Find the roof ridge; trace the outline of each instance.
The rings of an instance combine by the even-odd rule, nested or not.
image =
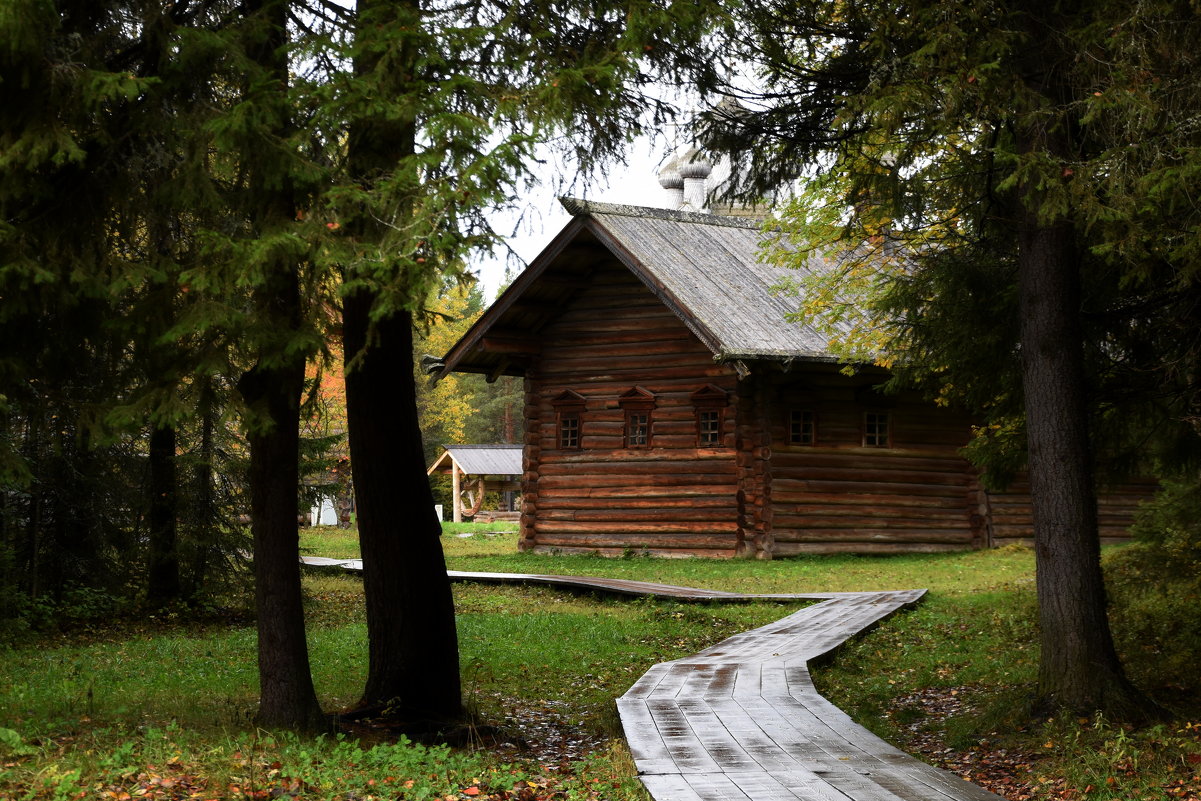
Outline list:
[[[492,444],[455,444],[443,445],[444,449],[459,448],[479,449],[488,448],[494,449],[499,448],[520,448],[525,447],[519,443],[494,443]]]
[[[761,228],[761,221],[740,217],[726,216],[706,213],[592,201],[564,196],[558,200],[573,217],[605,215],[658,219],[666,219],[681,222],[733,228],[756,229]]]

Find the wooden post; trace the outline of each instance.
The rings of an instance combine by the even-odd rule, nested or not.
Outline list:
[[[452,456],[452,486],[453,508],[453,523],[462,523],[461,477],[459,468],[456,462]]]

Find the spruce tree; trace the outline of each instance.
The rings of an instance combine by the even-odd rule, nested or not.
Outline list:
[[[1193,368],[1201,357],[1198,334],[1151,310],[1149,297],[1168,298],[1173,315],[1196,304],[1199,285],[1189,240],[1201,219],[1180,197],[1196,190],[1196,111],[1198,64],[1189,45],[1198,24],[1187,3],[912,2],[847,4],[834,0],[809,4],[751,2],[741,54],[765,68],[765,85],[723,104],[709,116],[708,144],[735,156],[737,191],[756,196],[800,178],[805,192],[784,210],[780,259],[797,264],[816,251],[837,257],[839,267],[800,279],[806,312],[824,315],[849,361],[878,359],[947,402],[963,403],[987,422],[972,450],[997,475],[1028,465],[1034,513],[1042,646],[1039,693],[1046,705],[1134,718],[1156,711],[1125,679],[1110,638],[1100,571],[1094,474],[1097,455],[1116,468],[1115,444],[1144,443],[1154,427],[1175,447],[1196,450],[1196,432],[1180,425],[1198,396]],[[1181,332],[1177,342],[1153,357],[1147,348],[1167,329]],[[1141,369],[1160,386],[1131,380]]]

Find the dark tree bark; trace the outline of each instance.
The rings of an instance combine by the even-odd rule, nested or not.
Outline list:
[[[1023,211],[1019,221],[1019,301],[1022,366],[1041,634],[1039,694],[1042,705],[1088,714],[1100,709],[1128,721],[1146,715],[1154,706],[1128,681],[1117,656],[1107,618],[1105,592],[1101,569],[1096,492],[1090,436],[1081,305],[1081,262],[1075,230],[1069,222],[1048,220],[1046,186],[1027,185],[1022,188]],[[1028,16],[1032,44],[1028,51],[1027,86],[1051,108],[1067,109],[1069,89],[1059,83],[1062,51],[1055,41],[1056,20],[1040,17],[1042,9],[1031,6]],[[1023,155],[1039,154],[1067,164],[1072,156],[1072,127],[1066,115],[1046,113],[1019,133],[1019,150]]]
[[[441,529],[425,469],[414,382],[412,315],[404,310],[371,322],[371,311],[378,297],[374,289],[364,287],[344,298],[343,327],[349,441],[364,578],[369,646],[369,670],[357,712],[364,714],[384,712],[418,726],[456,720],[463,715],[453,600],[440,541]],[[393,49],[389,74],[395,94],[402,93],[409,74],[417,70],[417,52],[407,36],[399,44],[376,41],[380,34],[422,24],[417,1],[361,0],[357,6],[359,52],[355,64],[356,75],[374,72],[383,53]],[[350,173],[365,186],[390,173],[415,152],[416,122],[414,117],[399,118],[364,116],[352,122],[349,145]],[[376,221],[361,218],[353,226],[356,237],[379,244],[384,232]]]
[[[1040,610],[1041,648],[1039,694],[1048,705],[1089,713],[1099,709],[1118,712],[1125,718],[1146,704],[1124,675],[1116,653],[1108,623],[1100,557],[1095,486],[1089,442],[1082,341],[1078,317],[1078,268],[1074,253],[1074,232],[1066,226],[1043,227],[1028,217],[1021,233],[1020,273],[1021,337],[1031,493],[1036,546],[1037,586]]]
[[[295,344],[302,318],[299,266],[281,257],[267,267],[267,276],[253,292],[256,315],[266,326],[257,364],[239,380],[238,388],[250,409],[250,483],[260,687],[259,726],[312,731],[327,727],[311,679],[303,614],[297,520],[299,493],[299,418],[306,358]],[[280,0],[246,0],[247,16],[262,15],[265,34],[250,46],[250,57],[282,90],[258,99],[274,135],[284,141],[291,124],[285,91],[289,74],[286,52],[287,3]],[[282,165],[271,163],[273,154],[246,154],[251,165],[252,217],[260,234],[287,228],[294,213],[295,199],[291,182]]]
[[[149,443],[149,478],[148,483],[149,501],[147,514],[149,542],[147,581],[147,602],[153,606],[162,606],[180,598],[181,588],[177,541],[177,528],[176,453],[177,433],[173,424],[153,427]]]
[[[400,719],[416,722],[454,721],[462,716],[458,649],[452,597],[440,540],[441,529],[424,464],[413,377],[412,326],[409,314],[397,314],[376,324],[376,340],[367,347],[366,336],[372,295],[363,291],[345,299],[343,318],[347,360],[361,353],[362,363],[347,372],[346,389],[349,438],[364,575],[369,646],[369,673],[358,708],[365,714],[387,710]]]
[[[299,539],[296,521],[299,480],[299,407],[303,387],[305,362],[302,356],[274,367],[257,366],[243,375],[237,387],[258,419],[248,438],[251,452],[249,476],[254,557],[255,592],[257,616],[260,701],[256,722],[263,727],[315,731],[326,725],[311,678],[304,623],[299,558]],[[278,312],[296,303],[295,280],[275,298]]]

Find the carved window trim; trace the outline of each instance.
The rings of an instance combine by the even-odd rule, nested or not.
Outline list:
[[[711,383],[691,394],[691,401],[694,408],[697,442],[697,447],[720,447],[723,441],[725,413],[729,401],[727,392]]]
[[[571,390],[565,390],[557,396],[551,402],[555,412],[556,445],[559,450],[582,450],[583,434],[582,425],[584,412],[586,407],[586,399],[581,395]]]
[[[656,395],[641,387],[635,386],[620,396],[618,402],[624,413],[623,444],[626,449],[645,449],[653,446],[653,414],[656,404]]]

